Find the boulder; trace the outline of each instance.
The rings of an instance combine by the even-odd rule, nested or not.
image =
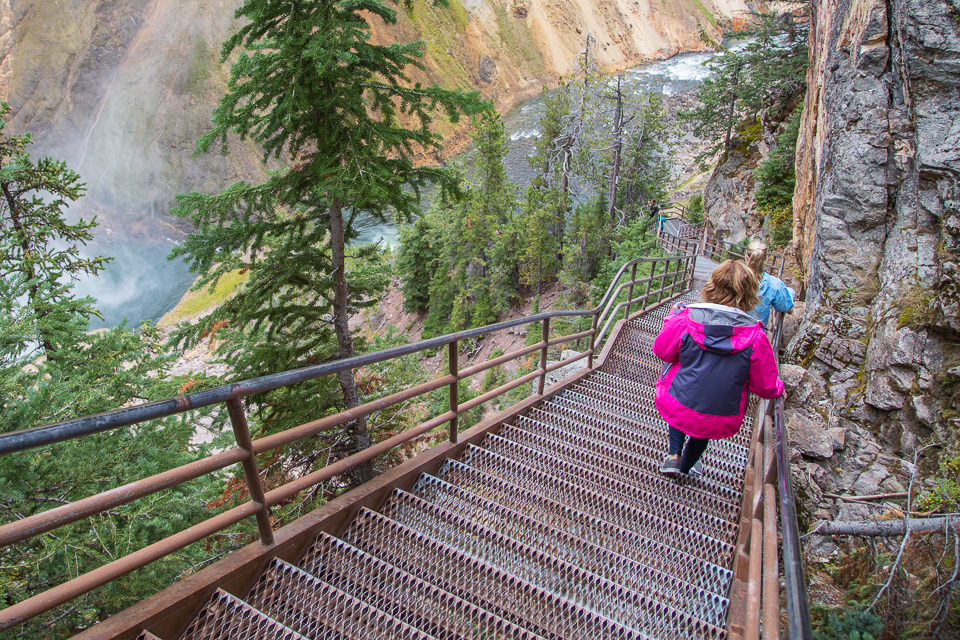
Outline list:
[[[841,428],[828,428],[820,416],[804,411],[795,411],[788,414],[786,418],[786,426],[789,436],[791,454],[798,454],[808,458],[819,459],[826,459],[832,457],[834,452],[843,448],[845,441],[845,430]]]

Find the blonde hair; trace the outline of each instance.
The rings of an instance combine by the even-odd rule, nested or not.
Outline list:
[[[767,246],[762,242],[758,240],[754,240],[748,245],[745,259],[747,265],[754,273],[758,279],[761,279],[764,272],[764,268]]]
[[[713,272],[710,279],[701,292],[701,297],[704,302],[736,307],[746,312],[753,310],[759,301],[758,292],[758,278],[754,271],[741,261],[727,260],[716,268]]]

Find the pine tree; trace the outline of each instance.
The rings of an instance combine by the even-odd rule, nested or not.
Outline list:
[[[541,292],[544,286],[556,280],[561,263],[562,246],[556,234],[558,203],[562,197],[558,189],[544,189],[532,184],[527,190],[522,212],[517,221],[517,225],[524,240],[520,260],[520,279],[522,284],[533,288],[538,296]]]
[[[109,260],[103,257],[84,258],[79,255],[79,247],[90,241],[96,222],[81,220],[71,225],[67,222],[64,213],[66,207],[86,192],[79,176],[62,161],[43,157],[34,164],[26,148],[33,142],[30,134],[10,138],[4,131],[10,106],[0,100],[0,259],[0,281],[22,276],[26,288],[23,295],[32,311],[36,339],[50,359],[77,335],[73,325],[78,318],[95,314],[91,298],[78,298],[59,281],[74,279],[83,274],[97,275]],[[0,300],[0,308],[8,313],[19,304],[18,300],[6,297]]]
[[[43,157],[34,163],[26,152],[31,136],[6,137],[0,120],[0,327],[0,432],[12,432],[177,395],[185,381],[168,379],[171,356],[163,350],[157,330],[144,325],[137,333],[122,327],[87,334],[96,301],[73,294],[73,279],[82,274],[96,275],[106,262],[105,257],[80,258],[80,247],[91,239],[95,221],[65,222],[65,207],[84,193],[80,177],[58,160]],[[138,424],[136,429],[120,429],[4,456],[0,460],[0,521],[11,522],[191,462],[209,450],[206,445],[190,445],[197,426],[195,415],[185,414],[174,418]],[[214,496],[212,476],[153,496],[0,550],[0,588],[6,604],[13,604],[212,516],[205,503]],[[70,636],[166,586],[191,566],[202,565],[211,555],[206,549],[193,547],[29,622],[18,633],[23,638],[60,638]],[[192,380],[193,390],[201,390],[208,381]],[[0,103],[0,114],[7,115],[8,107]]]
[[[178,215],[191,218],[197,230],[173,255],[189,255],[194,269],[202,273],[200,287],[214,282],[229,269],[250,269],[252,281],[236,299],[196,327],[179,333],[176,339],[194,343],[217,322],[229,324],[232,349],[227,361],[246,367],[234,375],[258,375],[329,358],[347,358],[357,353],[348,323],[351,312],[374,301],[388,281],[385,273],[360,281],[350,272],[347,250],[355,236],[353,221],[363,211],[384,220],[390,211],[407,220],[415,213],[421,188],[431,182],[452,193],[458,191],[455,175],[446,169],[413,166],[414,152],[439,150],[441,139],[431,126],[437,108],[454,124],[462,112],[473,113],[482,106],[477,95],[414,84],[405,73],[410,66],[422,68],[423,42],[377,45],[370,43],[371,17],[393,25],[397,13],[379,0],[354,3],[320,0],[284,3],[267,0],[247,0],[235,14],[248,22],[222,46],[222,62],[234,58],[228,91],[214,112],[214,129],[198,140],[198,152],[209,151],[218,141],[226,154],[231,133],[262,146],[265,158],[293,158],[293,166],[272,173],[262,185],[236,184],[213,196],[193,193],[179,197]],[[271,397],[271,429],[318,411],[317,403]],[[336,447],[344,454],[370,445],[365,420],[356,420]],[[337,376],[346,408],[362,403],[352,372],[346,371]],[[369,464],[352,472],[355,483],[370,479]],[[322,399],[325,388],[303,392]]]
[[[438,257],[438,239],[426,216],[420,216],[413,224],[402,226],[399,231],[399,246],[397,252],[395,265],[400,274],[404,299],[404,310],[411,314],[429,309],[430,300],[430,286]]]
[[[787,106],[786,113],[780,113],[779,119],[783,119],[793,108],[792,98],[805,90],[805,78],[808,61],[807,46],[809,22],[801,16],[788,12],[780,15],[759,13],[754,15],[757,24],[742,35],[754,38],[739,51],[728,50],[717,43],[710,43],[723,52],[705,63],[712,71],[712,76],[701,82],[696,93],[698,104],[693,110],[679,114],[693,123],[694,133],[709,144],[697,158],[703,164],[720,152],[724,158],[732,151],[734,132],[743,123],[753,126],[763,110],[779,105]],[[801,15],[805,10],[806,2],[790,2],[801,7]]]

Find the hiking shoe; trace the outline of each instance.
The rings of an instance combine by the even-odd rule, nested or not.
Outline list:
[[[680,460],[671,458],[667,454],[660,467],[660,472],[666,475],[674,476],[680,474]]]
[[[698,477],[703,476],[704,472],[703,465],[701,461],[697,461],[693,466],[688,472],[688,476],[689,475],[693,477]]]

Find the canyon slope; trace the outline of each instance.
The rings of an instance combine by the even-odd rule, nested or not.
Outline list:
[[[193,158],[195,139],[208,129],[212,110],[226,87],[228,68],[219,62],[220,44],[238,27],[232,15],[239,2],[184,2],[165,0],[0,0],[0,95],[12,105],[11,131],[34,133],[34,155],[54,155],[67,161],[89,184],[84,212],[99,214],[107,232],[148,235],[171,223],[168,213],[176,193],[194,190],[214,192],[237,180],[259,180],[263,171],[258,150],[250,143],[233,142],[228,157],[215,153]],[[568,74],[589,33],[595,41],[590,48],[598,63],[614,70],[704,47],[699,35],[701,28],[713,39],[743,23],[750,5],[744,0],[467,0],[451,0],[448,8],[416,0],[408,7],[399,6],[397,25],[373,24],[375,40],[426,40],[425,70],[412,74],[414,80],[479,91],[502,109]]]

